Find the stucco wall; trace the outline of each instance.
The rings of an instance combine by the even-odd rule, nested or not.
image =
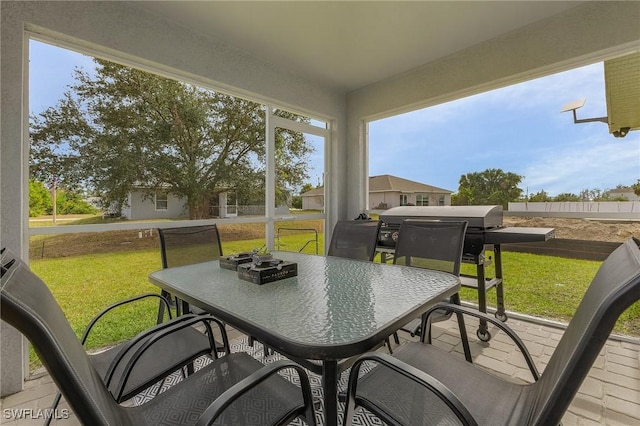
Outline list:
[[[323,210],[323,196],[302,196],[302,210]]]
[[[145,197],[144,193],[137,191],[131,193],[129,200],[130,203],[129,214],[128,218],[133,220],[146,219],[171,219],[183,217],[187,217],[188,214],[183,200],[171,194],[168,195],[166,210],[156,210],[155,202],[153,198]]]

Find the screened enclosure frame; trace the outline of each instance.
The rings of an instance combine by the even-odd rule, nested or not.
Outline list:
[[[119,230],[136,230],[154,228],[161,226],[195,226],[213,223],[224,224],[249,223],[265,223],[265,242],[267,250],[273,250],[275,246],[275,226],[278,221],[296,221],[295,215],[276,215],[276,180],[275,141],[277,128],[310,134],[322,138],[323,144],[323,174],[327,180],[327,155],[331,132],[331,119],[312,116],[308,113],[266,102],[261,99],[237,94],[230,90],[217,87],[192,78],[188,78],[101,53],[30,31],[26,31],[25,59],[28,64],[29,52],[29,41],[34,40],[86,55],[107,60],[140,70],[183,82],[212,91],[226,94],[260,104],[265,109],[265,138],[266,158],[265,213],[264,217],[212,219],[167,221],[151,221],[142,223],[125,223],[98,225],[81,225],[29,227],[27,214],[25,218],[28,231],[25,243],[28,248],[28,237],[36,235],[64,234],[86,232],[99,232]],[[286,110],[324,124],[324,128],[318,125],[290,120],[273,114],[276,109]],[[326,212],[323,208],[322,213],[305,215],[304,219],[321,219],[326,221]],[[23,202],[28,213],[29,193],[27,189],[23,194]],[[25,174],[29,175],[28,153]],[[28,73],[24,86],[29,87]],[[30,148],[30,143],[27,138],[27,152]],[[26,122],[28,127],[29,120],[27,112]]]

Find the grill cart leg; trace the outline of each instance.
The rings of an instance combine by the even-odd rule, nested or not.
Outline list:
[[[485,269],[485,262],[482,260],[477,262],[477,268],[476,266],[477,274],[478,305],[478,311],[485,313],[487,312],[486,305],[486,292]],[[482,341],[486,342],[491,339],[491,335],[488,330],[486,320],[481,319],[479,322],[479,327],[476,333],[478,338]]]
[[[501,259],[501,249],[500,244],[494,244],[495,269],[496,277],[500,282],[496,285],[497,309],[495,316],[498,320],[505,322],[508,318],[505,312],[504,305],[504,300],[503,279]]]
[[[496,317],[500,320],[506,321],[507,317],[504,311],[504,294],[502,281],[501,255],[500,246],[495,246],[496,260],[496,276],[492,278],[486,278],[486,267],[491,264],[491,261],[485,257],[484,249],[480,254],[463,257],[464,263],[472,263],[476,264],[476,275],[460,275],[462,286],[476,289],[478,293],[478,310],[483,313],[487,313],[487,303],[486,294],[491,288],[496,287],[497,307]],[[480,320],[478,329],[476,333],[478,337],[481,341],[487,342],[491,339],[486,320]]]

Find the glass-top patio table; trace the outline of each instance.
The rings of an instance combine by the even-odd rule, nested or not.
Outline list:
[[[388,336],[414,318],[418,317],[436,303],[459,292],[460,282],[456,276],[442,272],[333,257],[327,257],[287,252],[273,252],[274,258],[298,263],[298,276],[260,285],[241,280],[235,271],[220,268],[217,261],[161,270],[148,275],[151,282],[188,303],[199,307],[318,374],[322,375],[324,398],[324,422],[330,426],[338,423],[337,381],[339,373],[350,366],[349,358],[362,354],[382,344]]]

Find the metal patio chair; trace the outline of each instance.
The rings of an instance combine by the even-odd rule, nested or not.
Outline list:
[[[183,266],[204,262],[219,260],[223,253],[218,229],[216,224],[168,228],[158,228],[162,266],[164,268]],[[202,309],[189,305],[185,302],[173,297],[163,289],[160,294],[169,299],[175,299],[176,313],[179,317],[183,312],[188,313],[205,314]],[[160,303],[158,314],[158,321],[163,320],[165,305]],[[253,346],[255,339],[249,335],[249,345]],[[266,352],[270,354],[271,348],[265,347]]]
[[[358,260],[373,261],[376,253],[376,249],[381,223],[380,221],[364,220],[340,220],[335,224],[327,255],[331,256],[347,258]],[[390,352],[392,352],[390,341],[387,338],[384,343]]]
[[[143,426],[148,425],[211,425],[284,424],[299,416],[304,416],[308,424],[315,425],[310,387],[306,373],[297,364],[287,361],[273,363],[266,367],[245,353],[227,353],[142,405],[126,407],[117,403],[76,336],[47,286],[19,259],[6,249],[0,257],[1,272],[0,285],[0,318],[14,327],[29,339],[46,368],[80,422],[89,425]],[[145,353],[157,354],[153,346],[162,339],[171,339],[175,331],[183,327],[182,323],[136,341],[135,357],[143,357]],[[301,388],[276,373],[287,368],[295,369],[300,379]],[[213,318],[221,333],[225,333],[223,324]],[[193,316],[199,320],[203,316]]]
[[[222,255],[222,249],[218,229],[215,224],[208,225],[168,228],[158,228],[162,266],[164,268],[183,266],[203,262],[218,260]],[[192,310],[196,313],[204,313],[200,309],[192,307],[168,294],[164,289],[160,294],[169,299],[174,299],[176,303],[176,312],[179,316],[184,309],[186,314]],[[158,322],[161,322],[164,315],[164,304],[159,304]]]
[[[336,223],[333,232],[328,251],[328,256],[333,256],[361,260],[365,260],[372,261],[375,257],[378,235],[381,224],[381,221],[347,220],[341,220]]]
[[[79,342],[84,345],[95,327],[104,318],[112,312],[124,306],[138,303],[146,299],[159,299],[159,304],[167,308],[168,320],[141,332],[133,338],[96,353],[92,353],[88,355],[93,365],[118,403],[128,400],[143,390],[159,382],[163,382],[168,376],[180,370],[183,376],[193,372],[193,361],[201,356],[216,357],[218,352],[230,353],[230,348],[226,334],[222,334],[223,342],[221,343],[212,338],[211,318],[205,317],[200,318],[193,315],[172,318],[167,299],[159,294],[146,293],[114,303],[103,309],[89,322]],[[137,359],[136,350],[140,347],[141,342],[150,341],[165,330],[173,330],[170,337],[159,340],[154,343],[154,350],[160,352],[161,356],[147,352]],[[54,411],[61,400],[61,393],[57,392],[51,407]],[[47,418],[45,425],[50,424],[51,418]],[[192,326],[199,326],[206,334]]]
[[[366,354],[355,363],[350,374],[347,405],[344,424],[350,425],[355,406],[363,406],[391,424],[405,424],[525,425],[558,425],[603,347],[620,315],[630,306],[640,299],[640,239],[630,238],[612,253],[603,263],[591,283],[542,374],[538,373],[532,358],[520,338],[504,323],[479,311],[455,305],[445,308],[487,320],[511,337],[522,353],[533,376],[533,383],[518,383],[506,380],[430,344],[408,343],[397,350],[393,357],[385,354]],[[379,363],[371,372],[358,380],[359,369],[366,360]]]
[[[202,317],[191,314],[172,318],[169,312],[169,320],[143,331],[130,340],[120,343],[102,351],[88,355],[92,363],[111,392],[115,400],[119,403],[128,400],[143,390],[163,380],[173,373],[186,368],[190,373],[193,371],[192,364],[195,359],[204,356],[215,358],[219,352],[230,353],[230,348],[226,334],[222,334],[223,344],[212,338],[211,317]],[[151,297],[161,297],[156,294],[144,294],[109,305],[93,318],[83,333],[80,343],[84,345],[95,325],[108,313],[121,306]],[[144,341],[152,341],[167,330],[173,330],[170,337],[155,341],[153,349],[163,355],[148,352],[136,360],[136,351]],[[51,408],[56,409],[61,396],[58,391]],[[193,326],[200,326],[206,333],[200,331]],[[182,371],[184,377],[186,372]]]
[[[443,221],[406,219],[401,224],[393,262],[395,264],[431,269],[446,272],[459,276],[466,229],[468,221]],[[413,336],[422,334],[424,317],[412,321],[400,329],[409,333]],[[448,310],[438,310],[430,316],[431,322],[443,321],[451,317],[452,311]],[[451,299],[450,302],[459,304],[459,297],[456,293]],[[395,339],[398,344],[397,334]]]

